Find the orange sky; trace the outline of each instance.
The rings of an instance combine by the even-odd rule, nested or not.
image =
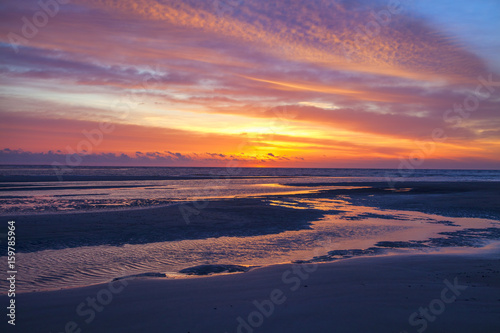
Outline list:
[[[84,155],[83,164],[108,164],[222,166],[232,161],[247,166],[300,167],[373,167],[396,168],[405,160],[420,168],[500,168],[500,82],[498,55],[500,45],[477,31],[498,32],[495,2],[476,3],[442,1],[440,8],[450,3],[450,10],[434,13],[429,2],[416,5],[410,1],[401,1],[398,8],[391,8],[386,1],[256,1],[142,0],[138,1],[76,0],[62,6],[30,37],[21,19],[42,10],[36,1],[19,2],[10,0],[2,4],[1,18],[0,111],[0,163],[46,164],[72,153]],[[481,12],[481,23],[465,13]]]

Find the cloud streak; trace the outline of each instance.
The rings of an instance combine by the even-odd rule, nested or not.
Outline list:
[[[408,0],[393,8],[388,1],[294,0],[263,1],[245,0],[221,11],[212,1],[182,0],[123,0],[76,0],[59,8],[59,12],[33,38],[14,46],[8,36],[11,32],[22,34],[24,16],[29,19],[40,8],[35,0],[20,2],[5,0],[0,13],[0,50],[4,60],[0,66],[0,111],[4,121],[1,126],[2,149],[22,150],[39,154],[66,149],[67,144],[75,146],[82,140],[82,131],[94,128],[101,121],[111,122],[117,127],[92,153],[125,155],[132,159],[153,158],[157,156],[136,156],[135,152],[166,154],[159,161],[170,163],[168,151],[192,157],[188,162],[203,165],[229,156],[252,163],[256,161],[301,161],[328,166],[337,161],[393,161],[412,152],[417,142],[429,140],[435,128],[443,129],[448,138],[435,153],[435,158],[462,160],[466,157],[488,161],[499,152],[500,88],[494,87],[480,103],[474,113],[458,122],[444,115],[461,111],[455,107],[476,90],[479,76],[498,82],[500,77],[489,66],[499,60],[483,57],[493,52],[478,52],[461,37],[434,23],[431,12],[423,14]],[[474,4],[458,1],[464,12]],[[485,22],[480,31],[484,31],[497,23]],[[475,23],[463,16],[463,25]]]

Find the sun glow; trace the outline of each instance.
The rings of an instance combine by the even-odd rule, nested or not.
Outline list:
[[[372,37],[361,41],[357,27],[373,21],[374,4],[368,1],[357,4],[319,2],[323,8],[278,0],[273,2],[246,0],[222,15],[206,1],[131,1],[80,1],[61,7],[58,16],[25,45],[16,45],[7,36],[12,32],[22,33],[13,17],[33,17],[30,5],[37,6],[36,0],[26,0],[28,5],[19,7],[15,0],[4,0],[0,14],[0,47],[2,54],[0,93],[0,149],[7,163],[38,163],[55,154],[71,154],[92,140],[92,156],[86,160],[96,164],[107,163],[110,156],[123,156],[124,163],[211,166],[233,161],[247,165],[312,166],[378,167],[396,168],[411,156],[424,155],[425,161],[420,167],[473,167],[500,168],[499,89],[494,88],[498,78],[500,44],[492,37],[499,29],[499,21],[482,14],[480,23],[471,17],[458,19],[450,13],[433,11],[421,3],[395,16]],[[481,13],[497,12],[482,3],[459,3],[456,8],[482,7]],[[434,130],[442,131],[443,140],[433,140]],[[114,130],[101,132],[103,122]],[[455,22],[450,30],[443,22]],[[482,31],[480,39],[471,31]],[[96,16],[89,22],[88,13]]]

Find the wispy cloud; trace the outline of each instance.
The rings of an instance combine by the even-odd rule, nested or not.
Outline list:
[[[136,151],[153,153],[169,151],[192,157],[192,163],[246,154],[245,158],[262,161],[325,161],[325,167],[338,160],[393,160],[412,151],[418,141],[428,140],[436,127],[445,131],[448,138],[435,153],[435,158],[462,160],[466,157],[487,160],[499,155],[500,89],[495,88],[466,121],[457,123],[442,116],[476,90],[478,76],[500,78],[492,69],[498,61],[485,46],[476,51],[483,38],[473,43],[465,28],[454,31],[443,27],[442,22],[457,22],[459,12],[464,24],[473,27],[478,22],[464,16],[472,6],[494,7],[491,3],[475,4],[459,1],[454,5],[464,9],[441,13],[443,18],[435,19],[431,4],[423,5],[401,0],[397,12],[389,13],[388,1],[292,0],[265,1],[249,0],[238,2],[230,12],[220,13],[212,1],[182,0],[140,0],[136,1],[76,0],[63,6],[36,35],[14,45],[8,33],[22,34],[24,17],[29,19],[41,9],[35,0],[19,2],[9,0],[2,2],[0,14],[0,51],[4,60],[0,66],[2,148],[35,152],[64,151],[66,144],[76,145],[82,138],[82,131],[103,120],[118,125],[93,152],[99,154],[125,154],[131,159],[155,157],[134,155]],[[480,31],[494,30],[497,23],[484,21]],[[121,101],[129,110],[125,117],[116,102]],[[193,154],[217,154],[200,160]]]

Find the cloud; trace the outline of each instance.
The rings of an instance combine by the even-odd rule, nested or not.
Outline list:
[[[55,170],[71,169],[80,166],[183,166],[198,166],[201,161],[205,166],[220,167],[254,166],[255,162],[270,163],[274,166],[282,166],[279,161],[267,159],[245,158],[244,157],[219,159],[210,157],[209,155],[199,158],[182,154],[174,153],[175,157],[161,152],[147,152],[140,156],[131,156],[121,153],[102,153],[82,155],[70,155],[52,151],[34,153],[21,150],[2,149],[0,153],[0,160],[2,165],[53,165]],[[401,162],[391,159],[352,159],[330,158],[319,161],[307,161],[302,157],[294,157],[295,164],[286,158],[279,158],[287,163],[283,165],[302,167],[320,167],[345,168],[354,167],[377,168],[391,168]],[[431,168],[473,168],[496,169],[500,168],[500,162],[493,159],[470,157],[456,159],[430,159],[425,162]]]
[[[390,15],[389,22],[383,22],[388,1],[294,0],[229,2],[231,6],[217,9],[212,1],[184,0],[122,0],[77,0],[60,7],[60,12],[32,38],[18,46],[15,54],[7,36],[11,32],[21,33],[23,15],[30,18],[39,7],[36,0],[22,1],[5,0],[0,15],[0,50],[4,60],[0,66],[1,85],[0,105],[4,122],[0,127],[3,148],[20,149],[37,153],[75,149],[86,137],[81,133],[97,128],[100,121],[111,122],[117,129],[107,134],[101,144],[92,146],[92,154],[124,154],[132,159],[183,159],[187,162],[215,159],[241,158],[243,152],[254,161],[318,161],[325,155],[354,160],[358,157],[386,160],[411,153],[419,141],[429,140],[435,127],[445,131],[448,139],[436,150],[435,157],[450,158],[498,156],[500,91],[496,88],[469,117],[459,124],[445,120],[443,116],[476,90],[478,76],[486,77],[490,74],[484,60],[452,30],[443,31],[425,15],[415,14],[410,2],[402,1],[402,12]],[[123,118],[123,105],[131,112]],[[490,73],[496,83],[500,76]]]
[[[463,49],[446,36],[438,33],[418,18],[410,16],[407,12],[391,15],[388,23],[391,27],[381,26],[371,13],[376,9],[386,10],[386,4],[363,1],[358,1],[355,8],[346,2],[340,1],[330,3],[326,1],[314,1],[308,6],[296,1],[282,0],[273,2],[245,1],[230,15],[220,17],[211,2],[176,0],[160,2],[149,0],[134,1],[128,0],[118,2],[103,0],[86,2],[104,11],[116,12],[149,22],[158,22],[168,29],[172,26],[195,30],[217,38],[230,38],[248,43],[260,49],[267,48],[270,52],[295,61],[319,63],[327,67],[361,72],[415,78],[436,77],[459,78],[469,78],[479,72],[485,71],[485,65],[477,56]],[[283,8],[287,8],[286,15],[283,15]]]

